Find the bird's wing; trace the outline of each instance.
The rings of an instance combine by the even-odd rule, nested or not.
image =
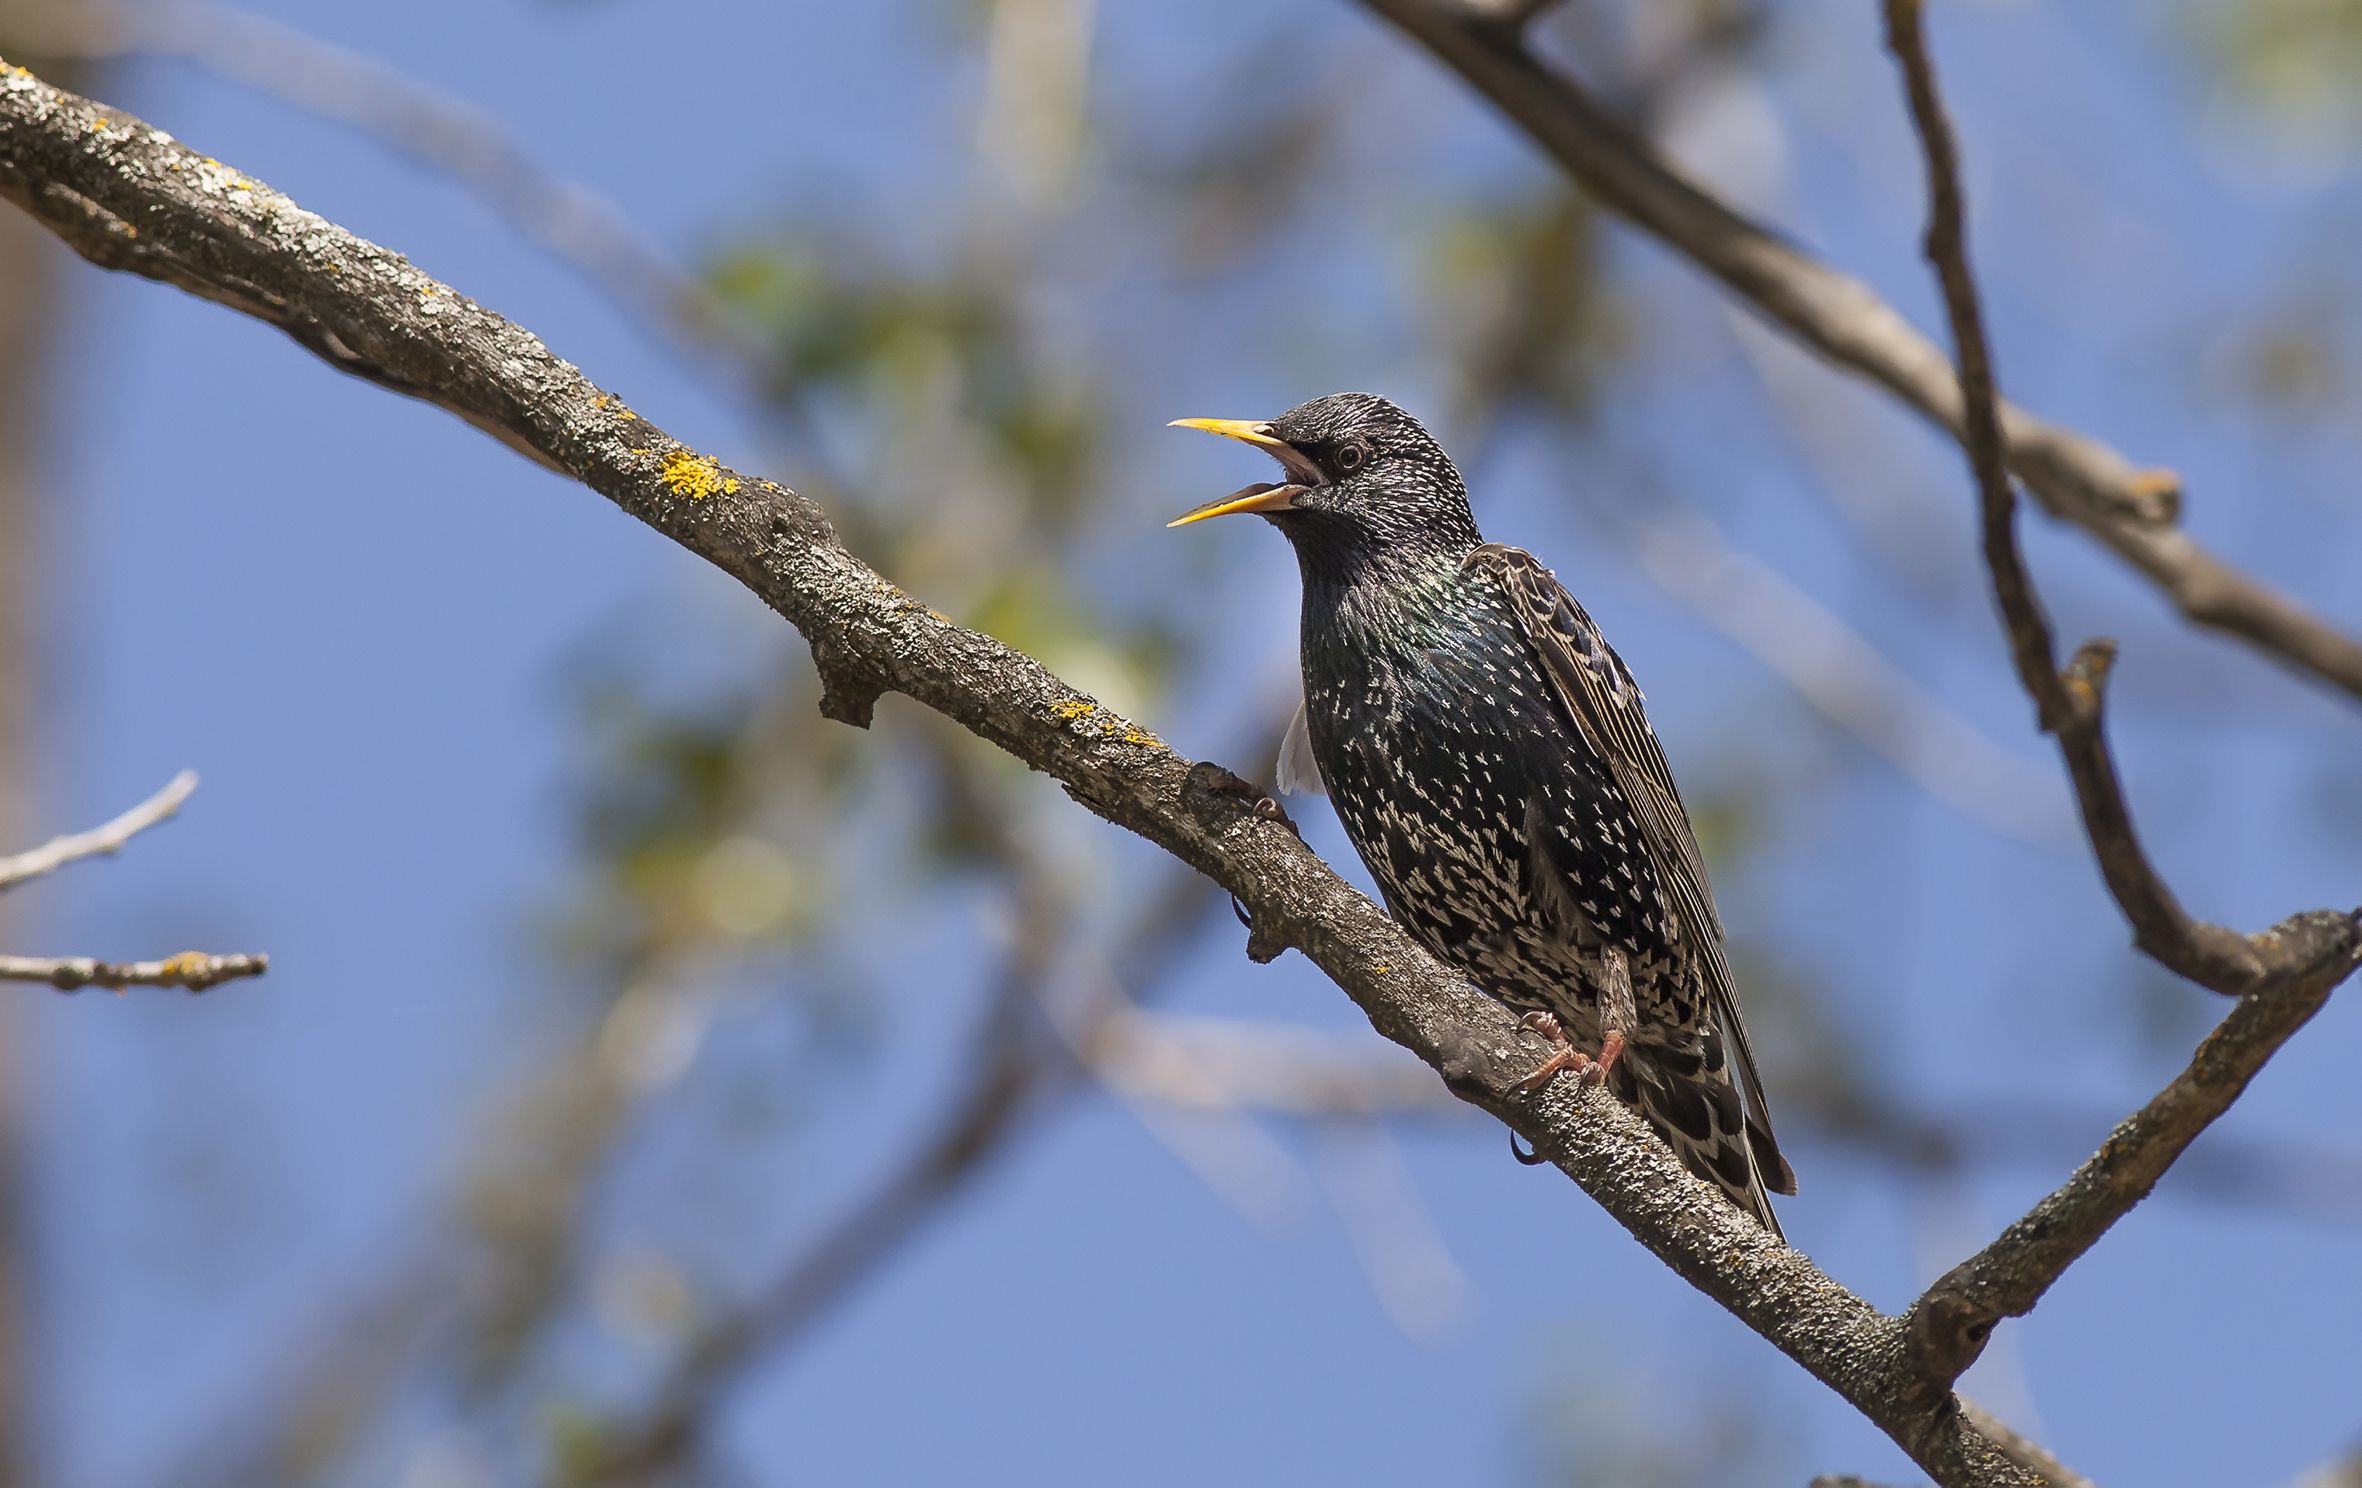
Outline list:
[[[1538,560],[1518,548],[1487,543],[1473,552],[1467,562],[1490,572],[1508,593],[1526,635],[1560,699],[1596,754],[1604,761],[1638,821],[1653,862],[1683,931],[1696,945],[1720,1030],[1733,1052],[1748,1106],[1757,1160],[1774,1192],[1794,1193],[1795,1179],[1772,1134],[1763,1090],[1723,952],[1724,931],[1712,899],[1701,854],[1663,749],[1646,717],[1643,694],[1583,608]]]

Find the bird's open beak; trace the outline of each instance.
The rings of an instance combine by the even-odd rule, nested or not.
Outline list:
[[[1213,517],[1241,513],[1266,513],[1286,509],[1307,489],[1324,481],[1318,466],[1289,444],[1271,433],[1268,422],[1199,418],[1173,420],[1170,426],[1197,429],[1255,445],[1278,459],[1289,478],[1285,484],[1258,483],[1194,509],[1166,524],[1172,528]]]

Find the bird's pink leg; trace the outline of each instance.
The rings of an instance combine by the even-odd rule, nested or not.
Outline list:
[[[1622,1031],[1610,1030],[1603,1037],[1601,1052],[1585,1071],[1585,1076],[1604,1085],[1611,1070],[1623,1055],[1629,1043]]]
[[[1613,946],[1602,946],[1601,951],[1602,994],[1600,1009],[1603,1032],[1601,1052],[1585,1075],[1603,1084],[1628,1046],[1628,1031],[1638,1026],[1638,1014],[1628,961],[1623,951]]]
[[[1523,1026],[1539,1034],[1555,1046],[1553,1051],[1535,1071],[1520,1081],[1515,1090],[1518,1095],[1530,1095],[1540,1090],[1558,1073],[1570,1069],[1583,1073],[1593,1068],[1593,1061],[1574,1047],[1555,1016],[1545,1011],[1535,1011],[1524,1014],[1520,1021]],[[1616,1051],[1621,1052],[1622,1042],[1619,1038]]]

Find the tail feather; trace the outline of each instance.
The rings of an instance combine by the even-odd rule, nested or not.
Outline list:
[[[1746,1120],[1746,1131],[1758,1170],[1770,1191],[1782,1195],[1795,1195],[1798,1190],[1797,1178],[1792,1167],[1780,1151],[1768,1126],[1755,1109],[1749,1108]]]
[[[1659,1062],[1646,1047],[1636,1046],[1614,1067],[1614,1092],[1636,1109],[1691,1173],[1718,1188],[1777,1237],[1785,1238],[1766,1191],[1794,1192],[1795,1176],[1760,1123],[1751,1120],[1728,1068],[1710,1057],[1704,1069],[1694,1059]]]

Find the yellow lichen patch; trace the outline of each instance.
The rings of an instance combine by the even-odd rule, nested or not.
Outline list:
[[[202,975],[208,968],[209,958],[203,953],[192,950],[176,954],[162,962],[160,969],[167,977],[184,978]]]
[[[1071,699],[1054,705],[1051,711],[1061,720],[1070,721],[1084,717],[1097,711],[1097,705],[1081,699]]]
[[[715,459],[685,448],[673,450],[665,459],[660,475],[665,484],[676,494],[692,500],[700,500],[719,494],[734,494],[741,489],[740,479],[726,473]]]
[[[233,190],[248,190],[251,186],[238,172],[207,156],[197,174],[199,188],[216,194]]]
[[[1127,728],[1122,737],[1122,741],[1128,744],[1161,747],[1161,740],[1148,731],[1133,724]]]
[[[1389,973],[1391,968],[1386,964],[1375,964],[1371,969],[1373,974],[1380,975],[1384,975]]]

